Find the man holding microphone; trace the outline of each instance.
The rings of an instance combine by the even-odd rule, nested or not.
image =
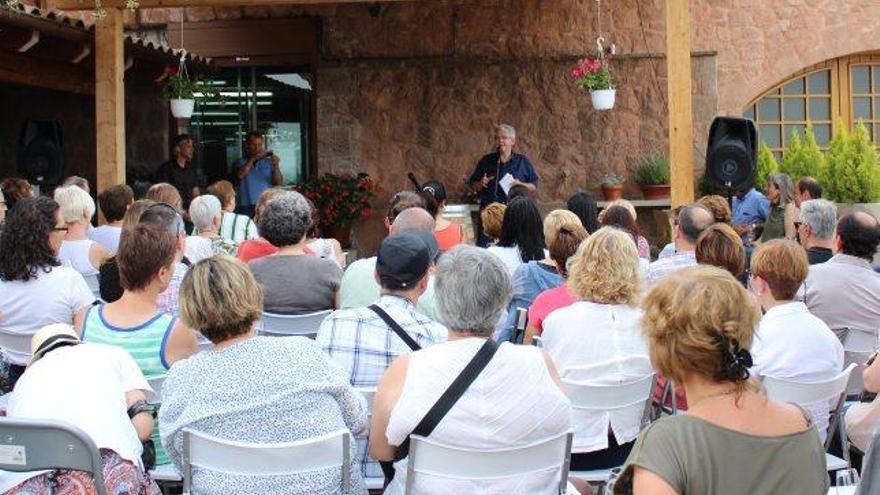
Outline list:
[[[254,208],[260,195],[271,186],[282,185],[283,177],[280,168],[280,160],[278,156],[263,148],[263,135],[258,132],[252,131],[247,134],[245,145],[246,156],[233,163],[233,169],[240,181],[238,199],[239,197],[239,213],[254,217]]]

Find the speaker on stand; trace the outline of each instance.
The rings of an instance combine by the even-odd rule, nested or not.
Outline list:
[[[19,135],[17,157],[17,173],[39,188],[39,190],[44,191],[61,183],[64,177],[63,133],[60,122],[53,120],[25,120],[23,124]]]
[[[734,117],[716,117],[711,124],[708,142],[706,164],[706,172],[709,183],[713,187],[725,189],[731,209],[733,208],[732,199],[734,191],[747,190],[751,188],[754,182],[757,159],[757,133],[755,124],[752,120]]]

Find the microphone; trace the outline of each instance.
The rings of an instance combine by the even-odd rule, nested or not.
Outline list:
[[[422,188],[415,175],[411,172],[409,172],[408,174],[407,172],[407,177],[415,187],[417,192],[422,190]]]

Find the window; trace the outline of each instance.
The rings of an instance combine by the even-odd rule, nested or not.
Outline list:
[[[877,64],[860,64],[851,66],[851,96],[852,124],[863,121],[875,143],[880,143],[880,63]]]

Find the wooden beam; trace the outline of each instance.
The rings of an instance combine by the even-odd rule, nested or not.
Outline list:
[[[376,3],[371,0],[250,0],[140,0],[139,8],[199,7],[228,6],[246,6],[251,5],[262,6],[285,5],[318,5],[352,3]],[[95,0],[54,0],[53,7],[57,10],[94,10]],[[104,8],[123,8],[125,4],[124,0],[103,0],[101,3]],[[414,0],[381,0],[385,2],[391,2],[412,1]],[[433,0],[419,0],[426,3]]]
[[[125,183],[125,122],[124,71],[125,65],[123,35],[123,13],[121,9],[108,8],[106,17],[95,24],[95,82],[97,165],[97,188],[99,192],[113,185]]]
[[[666,0],[666,25],[668,101],[669,147],[669,158],[671,166],[671,200],[673,208],[679,205],[692,202],[694,198],[694,168],[692,96],[691,48],[689,27],[690,17],[688,0]]]
[[[0,81],[10,83],[87,95],[95,92],[91,73],[78,66],[74,66],[63,62],[38,58],[0,50]]]

